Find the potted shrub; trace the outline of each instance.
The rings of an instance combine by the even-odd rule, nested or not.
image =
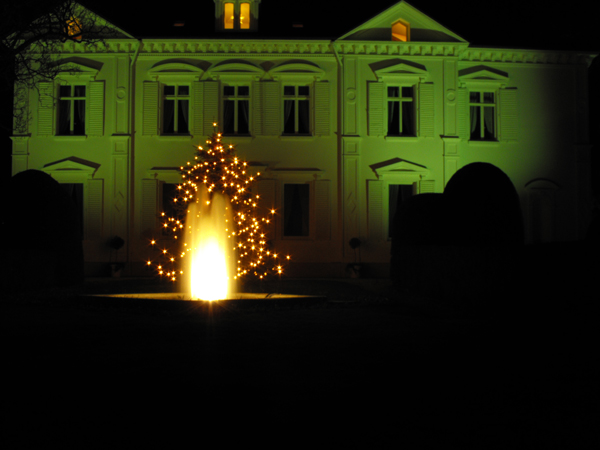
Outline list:
[[[111,248],[110,259],[111,260],[110,265],[111,277],[120,277],[124,267],[124,263],[118,261],[118,252],[123,246],[125,242],[121,237],[116,236],[109,241],[109,247]],[[115,260],[116,261],[112,262],[112,255],[113,249],[115,252]]]
[[[349,242],[349,246],[354,250],[355,256],[355,262],[348,264],[346,269],[350,274],[350,278],[360,278],[361,272],[362,267],[360,263],[360,253],[359,248],[361,243],[358,238],[352,238]]]

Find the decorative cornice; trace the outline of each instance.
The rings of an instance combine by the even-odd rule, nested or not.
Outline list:
[[[410,42],[412,43],[390,41],[380,42],[356,41],[336,41],[333,45],[337,52],[343,55],[368,55],[377,56],[381,55],[392,56],[436,56],[457,57],[462,50],[468,46],[468,43],[428,43]]]
[[[454,57],[461,61],[530,64],[554,64],[563,65],[584,64],[589,65],[598,54],[589,52],[488,48],[471,48],[468,43],[459,42],[447,43],[376,41],[328,41],[250,40],[176,39],[145,39],[140,41],[133,39],[108,39],[102,42],[92,43],[78,43],[67,41],[56,46],[55,51],[61,54],[110,54],[135,53],[139,45],[143,45],[139,56],[164,56],[178,54],[185,54],[191,56],[202,56],[219,54],[264,56],[275,55],[305,55],[334,57],[334,51],[340,55],[375,56],[403,56]]]
[[[144,45],[140,56],[146,55],[182,53],[191,54],[223,54],[252,55],[288,54],[297,55],[318,55],[333,56],[329,41],[268,41],[234,40],[230,41],[214,40],[143,40]]]
[[[465,48],[459,55],[459,61],[506,63],[533,64],[547,64],[568,65],[585,64],[589,66],[597,54],[585,52],[580,52],[533,50],[509,49],[477,48]]]

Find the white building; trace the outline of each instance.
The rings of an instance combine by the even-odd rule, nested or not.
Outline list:
[[[65,71],[54,83],[40,83],[38,90],[24,91],[30,118],[26,124],[15,126],[13,137],[13,174],[32,168],[45,171],[61,183],[70,184],[80,199],[84,225],[84,248],[87,275],[100,274],[111,258],[108,241],[118,235],[127,242],[118,255],[131,275],[147,275],[143,262],[151,255],[149,239],[160,236],[158,216],[172,186],[180,180],[178,168],[190,158],[218,121],[225,137],[262,177],[256,187],[265,201],[280,211],[271,235],[275,248],[294,257],[287,274],[310,276],[344,276],[346,266],[356,259],[348,241],[359,237],[361,262],[375,275],[387,275],[390,251],[388,228],[397,196],[441,191],[458,168],[479,161],[495,164],[510,177],[520,196],[528,242],[574,240],[584,236],[590,206],[587,71],[593,55],[584,53],[482,48],[473,48],[467,41],[402,1],[342,36],[334,36],[329,40],[257,39],[253,36],[260,22],[260,0],[214,0],[215,24],[221,33],[217,39],[139,39],[121,30],[98,47],[66,41],[56,59],[67,67],[77,66],[78,72]],[[284,220],[286,210],[293,210],[293,221]]]

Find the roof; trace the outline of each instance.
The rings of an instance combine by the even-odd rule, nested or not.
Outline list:
[[[569,7],[561,10],[528,6],[521,0],[509,0],[489,6],[478,0],[465,0],[453,3],[437,0],[411,0],[410,5],[473,46],[483,47],[570,50],[600,50],[600,40],[594,33],[595,26],[591,6],[584,6],[583,0],[572,0]],[[259,12],[259,28],[257,32],[227,34],[227,39],[246,39],[250,36],[257,39],[318,39],[335,40],[377,17],[400,2],[393,0],[370,0],[359,7],[351,7],[349,0],[301,0],[295,1],[261,0]],[[117,0],[81,0],[80,2],[112,23],[138,38],[222,38],[224,34],[215,32],[215,5],[213,0],[181,0],[172,8],[146,6],[142,8]]]

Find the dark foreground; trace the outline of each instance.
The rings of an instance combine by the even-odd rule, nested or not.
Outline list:
[[[328,302],[272,307],[229,308],[222,306],[199,308],[197,304],[116,301],[85,297],[88,293],[149,292],[165,289],[148,280],[95,280],[77,288],[15,296],[0,302],[3,338],[3,413],[11,418],[3,424],[3,448],[44,447],[51,442],[74,443],[79,448],[139,447],[140,441],[166,434],[173,440],[161,448],[179,448],[176,437],[191,432],[207,446],[216,448],[205,437],[217,435],[220,446],[235,440],[251,445],[287,448],[308,444],[313,447],[381,448],[411,443],[411,447],[454,448],[594,448],[599,442],[599,316],[588,300],[585,308],[526,309],[495,314],[493,308],[474,310],[392,290],[387,280],[287,280],[255,288],[277,292],[327,296]]]

